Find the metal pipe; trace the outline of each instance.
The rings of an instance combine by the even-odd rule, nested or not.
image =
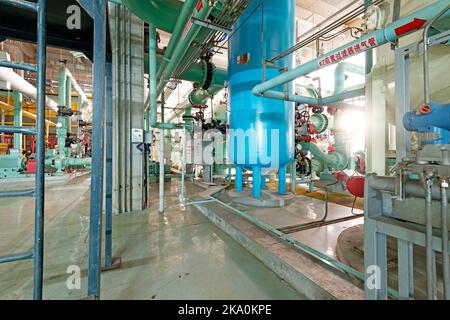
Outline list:
[[[430,101],[430,90],[429,67],[428,51],[429,45],[429,31],[434,22],[435,22],[446,13],[450,9],[450,5],[449,5],[437,14],[433,19],[429,21],[423,32],[423,42],[424,50],[423,57],[424,79],[424,96],[425,104],[428,104]]]
[[[120,2],[136,15],[147,23],[155,25],[155,27],[169,33],[174,33],[176,22],[181,13],[183,4],[180,0],[120,0],[115,3]]]
[[[254,87],[253,92],[256,96],[260,96],[297,102],[298,101],[294,95],[288,95],[284,93],[269,91],[272,89],[278,87],[326,66],[341,62],[349,57],[343,57],[339,60],[332,61],[330,57],[342,52],[349,47],[358,45],[364,41],[372,43],[370,48],[362,49],[360,52],[371,50],[384,44],[395,41],[399,38],[411,33],[416,30],[412,30],[403,34],[397,34],[397,29],[402,26],[409,23],[415,19],[428,19],[434,16],[435,12],[439,12],[444,8],[449,5],[450,0],[441,0],[407,16],[391,24],[384,28],[366,35],[350,43],[340,47],[321,57],[310,61],[292,70],[286,72],[276,77],[262,83]],[[322,62],[328,59],[331,63],[324,64]]]
[[[365,75],[365,68],[361,66],[346,62],[345,62],[338,64],[338,65],[335,71],[335,86],[334,93],[335,95],[340,94],[344,92],[346,76],[344,75],[348,72],[363,76]]]
[[[286,166],[284,166],[279,168],[278,178],[279,180],[278,186],[279,194],[282,195],[286,194]]]
[[[159,67],[157,74],[157,79],[160,79],[161,76],[166,67],[168,62],[172,57],[174,51],[177,46],[180,45],[180,39],[182,35],[183,31],[186,27],[190,20],[189,20],[194,11],[198,1],[194,0],[186,0],[182,8],[178,19],[175,25],[174,30],[171,36],[170,40],[164,53],[163,58]]]
[[[432,178],[428,178],[426,182],[426,239],[426,268],[427,290],[427,296],[428,300],[436,300],[435,290],[436,286],[436,278],[434,273],[435,265],[435,254],[433,248],[433,232],[432,209],[432,187],[433,183]]]
[[[448,183],[447,181],[442,181],[441,186],[441,217],[442,239],[442,250],[443,260],[442,264],[443,270],[444,295],[445,300],[450,300],[450,269],[449,246],[448,217],[448,199],[447,195]]]
[[[4,256],[0,257],[0,264],[14,262],[31,259],[33,258],[33,253],[31,252],[29,253],[25,253],[12,255]]]
[[[254,166],[252,172],[253,176],[252,187],[252,196],[255,198],[259,199],[261,196],[261,170],[259,166]]]
[[[38,9],[38,4],[30,1],[20,0],[0,0],[0,4],[8,5],[14,7],[33,11],[37,11]]]
[[[32,127],[28,128],[21,127],[7,126],[0,126],[0,132],[2,133],[11,134],[20,133],[26,135],[35,135],[37,131],[35,130],[37,129]]]
[[[102,220],[103,198],[103,131],[105,103],[104,97],[105,93],[106,57],[106,0],[93,0],[94,14],[94,52],[93,75],[93,85],[94,107],[93,115],[92,146],[91,192],[90,211],[89,244],[88,279],[88,295],[96,299],[100,299],[101,271]]]
[[[394,193],[396,192],[396,177],[377,176],[373,174],[369,174],[366,176],[371,178],[367,180],[370,188],[377,190],[389,192]],[[423,198],[424,194],[426,193],[426,189],[423,187],[423,183],[419,181],[414,181],[408,180],[405,184],[405,195],[419,198]],[[441,201],[441,191],[439,187],[433,185],[432,190],[432,199],[437,201]],[[447,197],[450,197],[449,192],[447,189]]]
[[[187,146],[187,133],[186,126],[184,123],[183,128],[183,132],[182,143],[183,147],[182,154],[182,164],[181,183],[181,188],[180,201],[183,205],[185,202],[185,176],[186,166]]]
[[[327,105],[344,101],[345,100],[360,97],[365,95],[365,88],[364,87],[344,92],[323,98],[315,98],[303,96],[300,96],[285,92],[271,91],[267,91],[262,95],[266,98],[271,98],[281,100],[291,101],[302,104],[323,105]]]
[[[159,176],[159,213],[163,214],[164,212],[164,182],[165,184],[164,177],[165,173],[164,144],[164,128],[160,128],[160,135],[159,156],[159,171],[160,169]]]
[[[156,29],[154,25],[149,25],[149,96],[150,118],[149,123],[152,128],[163,128],[172,129],[177,127],[172,124],[166,124],[162,121],[157,123],[157,78],[156,73],[157,63],[156,50],[157,46],[156,41]]]
[[[14,126],[19,127],[23,126],[22,125],[22,113],[23,115],[22,106],[22,95],[20,92],[14,91],[13,95],[14,99]],[[19,134],[14,134],[14,149],[19,149],[19,151],[22,147],[22,134],[18,133]]]
[[[214,200],[221,205],[227,208],[235,213],[239,216],[251,222],[259,227],[264,230],[278,237],[284,241],[291,244],[300,249],[328,263],[332,266],[357,278],[364,281],[364,275],[358,271],[328,256],[319,251],[314,249],[290,236],[283,233],[279,231],[271,226],[252,216],[247,213],[237,209],[211,196],[210,199]]]
[[[112,214],[113,210],[112,205],[112,196],[113,190],[112,186],[113,174],[113,105],[112,97],[113,93],[113,67],[112,62],[107,62],[106,67],[106,101],[105,105],[106,109],[105,116],[106,127],[105,134],[106,135],[105,140],[105,195],[105,268],[108,268],[112,266],[112,235],[113,227]]]
[[[14,69],[32,72],[37,72],[37,69],[35,65],[26,64],[22,63],[16,63],[8,61],[0,61],[0,67],[6,67],[4,68]]]
[[[236,166],[235,168],[236,172],[235,181],[235,191],[238,192],[242,192],[243,190],[243,170],[241,166]]]
[[[37,133],[36,138],[36,155],[35,198],[35,223],[34,246],[34,283],[33,296],[35,300],[42,300],[43,282],[44,237],[44,222],[45,200],[45,150],[46,128],[45,118],[46,114],[46,64],[47,36],[47,0],[38,0],[37,30],[37,108],[36,129]]]
[[[37,91],[36,87],[32,85],[11,69],[7,68],[0,67],[0,80],[10,82],[13,90],[20,92],[26,96],[32,99],[37,101]],[[58,110],[58,104],[49,97],[46,97],[45,99],[47,107],[51,109],[52,111],[57,112]]]
[[[157,96],[159,96],[163,90],[166,84],[165,80],[166,81],[170,80],[174,72],[182,62],[183,57],[186,53],[190,47],[192,43],[197,36],[202,27],[198,25],[192,25],[187,34],[181,41],[181,43],[175,48],[172,56],[170,61],[167,66],[163,71],[160,78],[158,78],[159,82],[157,89]],[[204,4],[200,11],[194,10],[194,16],[202,20],[207,18],[212,11],[213,7],[206,3],[206,1],[202,0]]]
[[[35,194],[34,189],[30,189],[28,190],[10,191],[0,191],[0,198],[17,197],[32,196]]]

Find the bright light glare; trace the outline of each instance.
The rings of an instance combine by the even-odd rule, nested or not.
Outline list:
[[[350,149],[352,154],[358,151],[365,149],[365,135],[366,121],[364,112],[353,110],[349,110],[339,116],[339,126],[346,131],[351,138],[350,143]]]

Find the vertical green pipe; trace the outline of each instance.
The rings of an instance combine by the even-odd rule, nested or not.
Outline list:
[[[81,112],[83,104],[83,98],[79,93],[78,98],[78,110],[80,113],[80,115],[78,117],[78,121],[80,121],[81,119],[82,121]],[[77,137],[81,142],[82,136],[82,132],[80,124],[78,122],[77,126]],[[78,143],[78,155],[81,155],[82,153],[82,143]]]
[[[66,91],[66,81],[67,75],[65,67],[61,67],[58,72],[58,106],[65,106],[67,102],[66,97],[67,92]],[[66,129],[66,125],[64,117],[58,116],[57,137],[58,149],[58,153],[60,156],[64,155],[64,148],[67,130]]]
[[[185,189],[185,173],[186,169],[187,143],[187,133],[186,126],[184,123],[183,127],[182,146],[183,144],[182,155],[182,164],[181,187],[180,202],[185,205],[185,195],[184,197]]]
[[[65,104],[67,108],[71,109],[72,107],[72,80],[70,76],[68,75],[67,74],[65,82],[66,81],[65,85],[66,93],[65,98],[66,96],[66,102]],[[67,132],[71,133],[71,117],[66,117],[65,120],[65,124]]]
[[[15,91],[13,92],[14,104],[14,126],[17,127],[21,127],[22,125],[22,95],[19,91]],[[14,149],[22,149],[22,135],[21,133],[18,133],[14,134]]]

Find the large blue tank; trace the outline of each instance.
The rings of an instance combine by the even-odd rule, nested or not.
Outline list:
[[[236,188],[239,192],[242,187],[240,179],[241,169],[245,168],[254,169],[254,184],[257,182],[261,171],[264,175],[264,168],[280,169],[280,174],[285,176],[285,166],[294,159],[294,129],[294,103],[258,97],[252,95],[252,88],[263,81],[263,59],[271,59],[281,52],[293,46],[295,42],[295,0],[254,0],[237,22],[233,27],[234,34],[229,43],[229,80],[230,112],[230,125],[229,158],[237,166]],[[293,65],[293,56],[291,55],[276,62],[277,67],[292,69]],[[267,67],[265,72],[267,80],[279,75],[281,71],[273,67]],[[282,87],[274,89],[281,92],[288,90],[293,91],[293,84],[288,87]],[[254,185],[254,196],[258,198],[259,194]],[[243,131],[246,136],[243,140]],[[261,31],[264,24],[264,32]]]

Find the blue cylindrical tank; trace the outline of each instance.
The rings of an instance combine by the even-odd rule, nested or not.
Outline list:
[[[229,86],[230,108],[230,126],[229,157],[233,163],[240,167],[253,169],[268,168],[274,169],[283,168],[294,159],[294,129],[294,103],[258,97],[252,95],[252,88],[263,81],[263,59],[271,59],[281,52],[293,46],[295,42],[295,0],[254,0],[233,27],[234,34],[229,43]],[[277,67],[292,69],[293,65],[293,56],[291,55],[276,62]],[[267,81],[280,74],[281,70],[271,67],[267,67],[265,72]],[[290,90],[293,94],[293,85],[274,89],[283,92]],[[264,32],[261,31],[264,24]]]

